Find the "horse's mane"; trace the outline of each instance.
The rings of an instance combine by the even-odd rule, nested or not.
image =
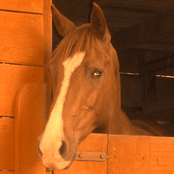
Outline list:
[[[91,58],[95,58],[95,56],[97,56],[94,50],[97,49],[101,51],[106,57],[106,55],[100,46],[96,46],[99,44],[99,41],[101,46],[102,41],[103,43],[102,39],[98,38],[94,30],[89,23],[88,23],[79,27],[67,35],[59,44],[53,52],[52,58],[46,62],[45,67],[45,71],[47,71],[51,65],[54,65],[57,61],[61,61],[62,62],[65,58],[72,57],[78,52],[85,51],[90,55],[92,55]],[[104,56],[103,54],[102,58]]]

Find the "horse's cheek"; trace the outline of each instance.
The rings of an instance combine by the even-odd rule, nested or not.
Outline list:
[[[93,91],[89,96],[88,98],[87,96],[87,102],[86,100],[87,106],[87,107],[92,108],[96,102],[97,96],[97,91]]]

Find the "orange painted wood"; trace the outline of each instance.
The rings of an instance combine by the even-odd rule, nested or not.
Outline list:
[[[127,136],[109,135],[108,142],[108,157],[109,155],[108,164],[108,174],[127,174],[131,173],[140,174],[162,174],[166,173],[169,174],[173,174],[174,172],[174,164],[173,166],[174,158],[174,138],[170,137],[159,137],[137,136]]]
[[[54,172],[54,174],[91,174],[107,174],[107,160],[104,162],[90,162],[75,161],[71,167],[67,170],[60,170],[62,171],[56,170]],[[106,153],[107,153],[107,135],[101,134],[90,134],[80,145],[78,149],[78,150],[83,151],[102,151]]]
[[[31,12],[36,13],[42,13],[43,11],[43,1],[45,0],[26,0],[28,1],[20,0],[1,0],[0,3],[0,7],[1,11],[2,9],[6,10],[19,11]]]
[[[44,63],[49,60],[52,56],[52,17],[51,8],[52,0],[44,0],[43,7],[44,11],[43,9],[43,15],[44,31]]]
[[[0,25],[0,62],[4,62],[21,64],[34,65],[43,65],[44,48],[43,29],[43,16],[41,15],[28,14],[9,12],[4,11],[0,11],[0,23],[4,25]]]
[[[42,164],[41,160],[38,155],[37,152],[37,145],[36,147],[38,137],[43,130],[45,125],[46,117],[46,90],[44,85],[42,84],[28,84],[23,87],[20,91],[17,98],[16,106],[16,110],[15,127],[16,127],[15,134],[15,173],[18,174],[42,174],[45,172],[45,168]]]
[[[0,170],[14,170],[14,123],[15,123],[14,119],[4,118],[0,118]]]
[[[108,154],[109,158],[108,159],[108,174],[131,174],[129,173],[138,174],[147,174],[148,170],[148,137],[144,136],[125,136],[109,135],[108,142]]]
[[[14,116],[15,100],[17,94],[20,88],[27,83],[37,82],[39,83],[43,83],[43,68],[41,67],[22,66],[16,65],[0,64],[0,91],[1,95],[0,100],[0,115],[7,116]]]
[[[52,22],[51,5],[51,0],[45,0],[43,5],[44,9],[43,17],[44,21],[44,66],[48,60],[51,59],[52,55]],[[51,104],[52,100],[52,91],[51,80],[51,76],[49,72],[47,72],[46,74],[45,72],[44,80],[47,85],[47,111],[49,111],[49,108]]]
[[[13,171],[0,171],[0,174],[15,174],[15,172]]]
[[[160,137],[162,138],[154,137],[149,137],[149,174],[173,174],[174,172],[174,138],[166,137]]]

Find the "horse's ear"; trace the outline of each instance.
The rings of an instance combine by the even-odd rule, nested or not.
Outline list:
[[[108,29],[105,18],[104,14],[100,7],[94,2],[93,5],[90,18],[90,22],[92,26],[96,32],[97,35],[104,40],[107,40],[105,41],[110,42],[111,37],[109,32]]]
[[[61,36],[64,37],[71,32],[76,28],[75,24],[72,22],[67,18],[61,14],[53,4],[51,6],[53,20],[56,27],[56,29]]]

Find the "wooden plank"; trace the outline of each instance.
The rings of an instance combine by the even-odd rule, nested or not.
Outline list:
[[[52,20],[51,5],[51,0],[44,0],[43,9],[44,7],[43,16],[44,32],[44,62],[45,62],[52,57]]]
[[[0,170],[14,170],[14,123],[15,123],[14,119],[4,118],[0,118]],[[0,173],[1,174],[1,171]]]
[[[43,5],[44,11],[43,15],[44,25],[44,66],[48,60],[51,59],[52,55],[52,15],[50,5],[51,7],[51,1],[53,0],[45,0]],[[44,81],[47,85],[47,113],[49,110],[49,108],[51,104],[52,100],[52,91],[51,80],[51,76],[49,72],[46,72],[44,76]]]
[[[17,11],[29,12],[38,13],[42,13],[43,11],[43,0],[36,0],[38,1],[33,0],[29,0],[25,1],[21,0],[1,0],[0,3],[0,9],[6,10]]]
[[[42,84],[26,84],[20,91],[17,98],[16,103],[16,116],[15,121],[16,119],[15,125],[16,129],[15,130],[15,172],[18,174],[32,174],[30,173],[37,174],[42,174],[45,172],[45,168],[42,164],[41,160],[38,155],[37,152],[37,139],[39,135],[43,130],[45,125],[46,117],[46,110],[45,112],[46,104],[46,95],[45,86]]]
[[[144,136],[123,136],[113,135],[109,135],[108,140],[108,157],[109,155],[108,162],[108,174],[131,174],[129,173],[138,174],[147,174],[148,172],[148,137]]]
[[[0,171],[0,174],[15,174],[15,172],[13,171]]]
[[[88,161],[88,162],[79,161],[75,161],[71,167],[67,170],[61,170],[63,171],[56,170],[55,169],[54,174],[75,174],[73,173],[80,174],[95,174],[93,173],[100,174],[107,174],[107,161],[103,162],[92,162]],[[78,149],[78,150],[85,151],[101,151],[107,153],[107,135],[105,134],[90,134],[80,145]]]
[[[159,137],[137,136],[129,136],[109,135],[108,142],[108,157],[109,155],[108,163],[108,174],[121,174],[129,174],[130,172],[136,174],[162,174],[166,173],[169,174],[173,174],[174,172],[174,167],[173,163],[174,157],[174,138],[170,137]]]
[[[15,96],[16,98],[17,93],[19,90],[24,84],[34,82],[43,83],[43,68],[41,67],[21,66],[17,65],[0,64],[0,93],[4,95],[1,95],[0,106],[0,115],[3,116],[14,116]]]
[[[163,173],[169,174],[173,174],[174,172],[174,164],[173,166],[174,158],[174,138],[166,137],[160,137],[162,138],[154,137],[149,137],[149,159],[150,157],[149,164],[149,174],[165,174]]]
[[[43,58],[44,52],[43,41],[43,17],[40,15],[29,14],[6,12],[0,11],[0,23],[4,25],[0,25],[0,62],[5,62],[21,64],[36,65],[43,65]]]

